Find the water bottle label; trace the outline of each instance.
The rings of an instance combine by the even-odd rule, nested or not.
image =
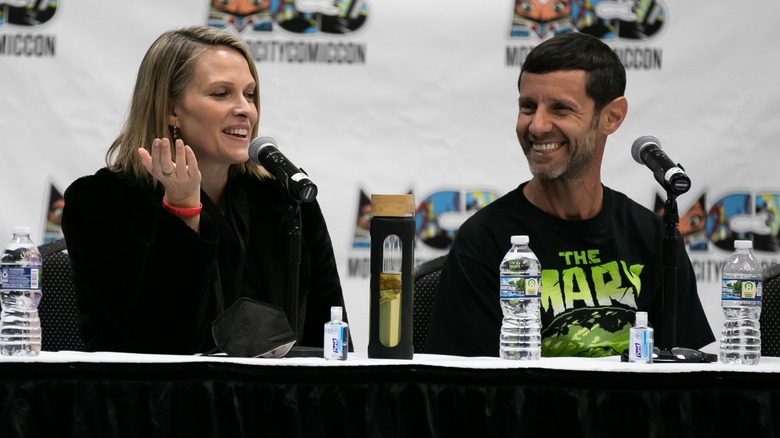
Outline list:
[[[722,281],[722,300],[758,301],[761,301],[763,282],[762,280],[754,280],[736,279],[724,278]]]
[[[13,290],[36,290],[40,288],[40,279],[41,271],[39,268],[12,266],[3,266],[0,275],[0,289]]]
[[[500,276],[500,297],[503,298],[540,297],[540,289],[541,283],[540,276],[525,276],[521,277],[515,276]]]

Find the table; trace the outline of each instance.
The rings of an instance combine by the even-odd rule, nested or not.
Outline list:
[[[765,437],[780,436],[780,358],[764,357],[757,366],[730,366],[719,364],[626,364],[615,358],[544,358],[535,362],[515,362],[492,358],[468,358],[416,354],[413,360],[368,359],[365,354],[353,353],[345,363],[315,358],[262,359],[109,353],[43,352],[38,358],[0,358],[0,437],[58,436],[136,437],[265,436],[330,437],[534,436],[599,437],[698,437],[702,436]]]

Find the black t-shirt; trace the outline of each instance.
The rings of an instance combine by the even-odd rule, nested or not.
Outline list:
[[[603,208],[593,219],[570,221],[551,216],[533,205],[522,194],[524,184],[474,214],[459,229],[442,274],[433,311],[426,352],[470,356],[498,356],[500,328],[503,316],[499,304],[499,265],[509,248],[511,235],[529,235],[530,247],[540,260],[542,271],[541,280],[542,356],[602,356],[620,354],[628,346],[628,331],[634,323],[636,309],[648,311],[651,325],[657,325],[656,340],[660,336],[661,296],[663,277],[662,256],[664,226],[662,218],[620,193],[604,187]],[[681,237],[677,246],[677,347],[700,348],[715,341],[698,297],[695,277]]]

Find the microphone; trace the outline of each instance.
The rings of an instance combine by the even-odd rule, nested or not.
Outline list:
[[[290,198],[296,201],[307,203],[314,201],[318,193],[316,185],[311,181],[306,173],[292,163],[278,150],[276,141],[270,137],[258,137],[252,141],[249,147],[249,157],[252,163],[262,166],[275,176]]]
[[[658,139],[652,136],[643,136],[634,141],[631,152],[634,159],[637,163],[646,165],[649,169],[653,171],[655,178],[666,190],[678,195],[686,193],[691,188],[691,183],[690,178],[686,175],[683,167],[679,164],[675,164],[661,149],[660,143]]]

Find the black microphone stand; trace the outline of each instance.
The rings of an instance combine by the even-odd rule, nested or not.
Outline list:
[[[302,231],[300,209],[301,202],[290,197],[290,205],[288,206],[286,222],[288,227],[287,239],[287,270],[286,293],[286,313],[297,342],[299,340],[298,309],[299,285],[299,277],[301,257],[301,247]],[[294,345],[284,357],[323,357],[323,348]]]
[[[287,316],[297,340],[298,332],[298,304],[299,282],[299,269],[301,258],[301,233],[300,202],[296,201],[291,201],[287,211],[287,217],[286,221],[288,226],[287,255],[286,298]]]
[[[659,320],[662,331],[657,354],[654,353],[653,362],[673,362],[677,363],[692,362],[717,362],[717,356],[688,348],[676,347],[677,313],[677,246],[678,242],[677,227],[679,220],[678,208],[676,200],[677,195],[673,190],[665,185],[667,194],[663,218],[665,226],[665,232],[662,251],[663,275],[662,294],[661,298],[662,306],[662,312]]]

